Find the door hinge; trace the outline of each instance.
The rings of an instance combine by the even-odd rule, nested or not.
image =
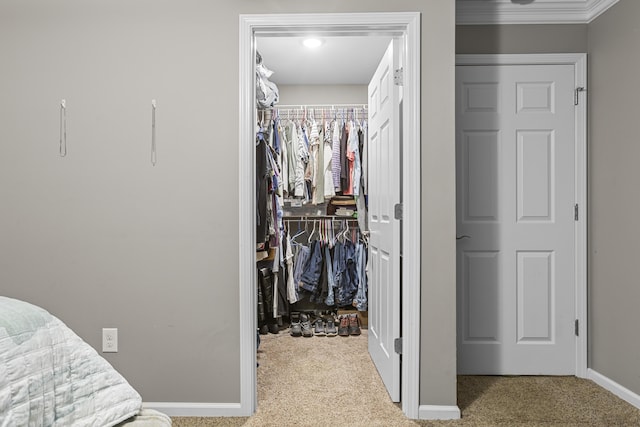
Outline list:
[[[574,206],[574,220],[577,221],[579,220],[579,206],[580,205],[576,204]]]
[[[394,77],[393,75],[394,80],[394,84],[398,86],[403,86],[403,69],[401,66],[401,68],[394,70]]]
[[[399,203],[394,205],[394,218],[397,220],[402,220],[403,218],[403,204],[401,203]]]
[[[586,88],[584,87],[579,87],[575,89],[574,96],[574,104],[575,106],[579,105],[579,93],[582,92],[586,91]]]
[[[575,322],[574,328],[575,336],[579,336],[579,319],[576,319]]]
[[[394,341],[394,349],[395,353],[400,354],[402,354],[402,337],[398,338],[397,337]]]

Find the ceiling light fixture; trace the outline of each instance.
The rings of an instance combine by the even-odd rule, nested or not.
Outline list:
[[[320,39],[316,38],[305,38],[303,42],[304,46],[311,49],[316,48],[322,45],[323,43],[324,42]]]

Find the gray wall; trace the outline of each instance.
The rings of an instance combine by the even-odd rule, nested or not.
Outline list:
[[[587,51],[587,25],[464,25],[456,27],[456,52],[460,54],[493,54],[497,53],[508,54],[537,53],[583,53]]]
[[[590,367],[634,392],[640,395],[640,342],[638,338],[640,287],[638,283],[637,261],[640,257],[639,231],[636,223],[640,204],[638,197],[640,146],[635,130],[640,114],[638,80],[640,73],[640,34],[639,30],[640,2],[633,0],[621,0],[619,3],[589,25],[589,110],[590,232],[589,262],[590,302]]]
[[[98,349],[102,327],[119,327],[120,352],[106,357],[141,393],[144,401],[238,403],[240,392],[238,306],[238,142],[238,14],[243,13],[422,11],[422,235],[421,404],[455,405],[455,286],[454,85],[454,3],[449,0],[352,1],[332,0],[321,2],[278,1],[118,0],[58,0],[4,0],[0,5],[0,56],[3,61],[0,94],[0,293],[30,301],[49,309]],[[68,104],[68,156],[58,157],[59,102],[64,97]],[[150,166],[150,99],[157,99],[158,165]]]
[[[367,85],[279,85],[280,104],[290,105],[319,104],[368,104]]]

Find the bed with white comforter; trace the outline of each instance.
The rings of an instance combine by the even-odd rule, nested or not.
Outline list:
[[[138,414],[142,406],[141,397],[111,365],[61,321],[40,307],[18,300],[0,296],[0,427],[17,426],[113,426]]]

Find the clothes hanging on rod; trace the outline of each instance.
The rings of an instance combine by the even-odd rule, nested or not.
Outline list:
[[[281,152],[286,154],[282,155],[279,164],[288,166],[286,173],[288,180],[284,181],[283,194],[285,198],[291,197],[315,204],[321,204],[336,194],[342,194],[358,196],[366,196],[367,192],[366,170],[367,110],[365,106],[326,106],[279,106],[272,111],[275,124],[274,130],[282,141]],[[366,202],[361,205],[366,206]]]
[[[287,278],[287,298],[291,304],[307,298],[311,303],[324,304],[331,307],[354,307],[360,311],[367,311],[367,294],[368,290],[366,268],[368,252],[366,242],[358,229],[356,220],[314,219],[294,219],[284,218],[286,246],[291,248],[292,257],[289,271],[293,270],[293,275]]]
[[[317,106],[293,111],[283,107],[258,110],[256,116],[256,198],[257,250],[267,258],[258,262],[259,318],[265,325],[272,325],[275,319],[288,315],[290,305],[306,300],[314,304],[323,304],[329,307],[353,307],[361,311],[367,311],[367,258],[366,227],[362,223],[366,218],[366,149],[367,115],[365,106],[343,106],[327,108]],[[338,194],[352,195],[358,203],[358,219],[336,219],[332,217],[313,219],[295,219],[282,217],[285,199],[294,199],[312,204],[322,204],[336,196],[336,189]],[[335,186],[336,164],[339,187]]]

